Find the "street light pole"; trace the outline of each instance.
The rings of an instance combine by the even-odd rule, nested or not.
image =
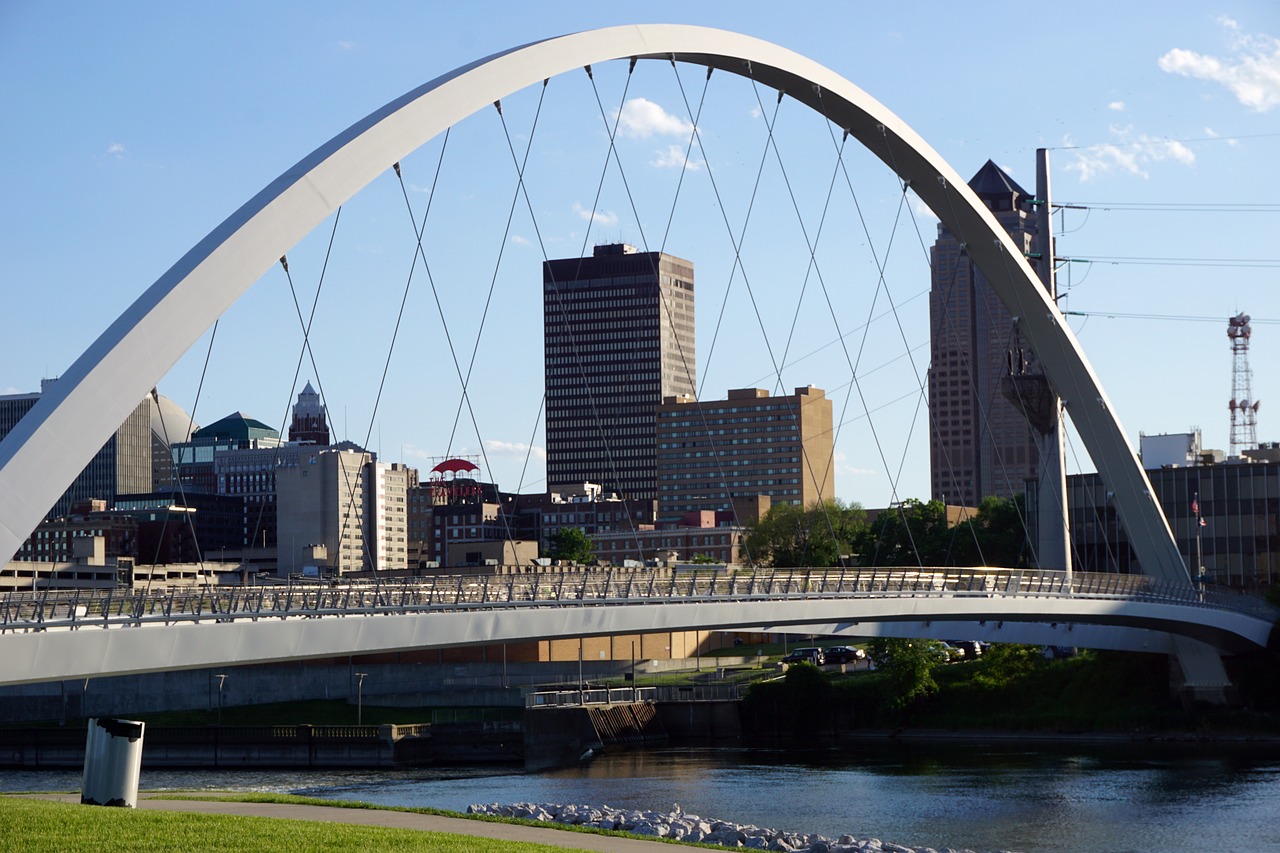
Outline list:
[[[216,674],[214,677],[218,679],[218,710],[217,723],[220,727],[222,723],[223,693],[223,687],[228,676],[225,674]]]
[[[358,711],[357,726],[362,725],[362,690],[363,682],[368,673],[363,672],[354,673],[358,678]]]

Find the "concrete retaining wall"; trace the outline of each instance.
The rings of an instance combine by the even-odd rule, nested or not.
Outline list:
[[[355,672],[367,672],[363,685],[364,703],[408,706],[522,706],[523,688],[557,684],[578,684],[579,672],[586,681],[619,676],[631,670],[627,662],[604,662],[570,663],[482,664],[408,664],[380,663],[324,664],[287,664],[178,671],[75,681],[57,681],[0,688],[0,722],[77,719],[92,716],[129,716],[173,710],[216,710],[221,699],[223,707],[316,699],[337,699],[356,703],[358,679]],[[224,675],[220,697],[217,675]]]
[[[417,727],[390,726],[314,727],[305,725],[272,727],[148,727],[144,737],[142,763],[146,767],[389,767],[431,763],[436,757],[429,733]],[[86,734],[80,727],[60,729],[26,729],[0,730],[0,766],[28,768],[77,768],[84,765]]]
[[[693,701],[689,702],[657,702],[656,707],[659,719],[672,741],[685,741],[701,743],[738,740],[742,734],[738,701]]]

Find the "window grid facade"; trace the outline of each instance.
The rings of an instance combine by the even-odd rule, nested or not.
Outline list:
[[[696,355],[694,339],[694,287],[692,263],[660,252],[641,253],[629,246],[615,244],[596,247],[593,257],[546,261],[543,266],[547,479],[550,490],[591,481],[627,500],[656,498],[656,461],[655,410],[665,396],[692,394],[696,384]]]
[[[1258,593],[1280,581],[1280,460],[1156,468],[1146,471],[1181,553],[1193,576],[1197,574],[1199,559],[1210,582]],[[1083,571],[1136,573],[1140,570],[1107,488],[1097,473],[1067,476],[1068,511],[1075,567]],[[1028,506],[1035,506],[1033,493],[1028,496]],[[1193,507],[1193,499],[1198,501],[1199,517]]]
[[[797,388],[794,395],[775,397],[760,389],[731,390],[724,401],[696,402],[689,398],[666,398],[657,413],[659,519],[674,520],[689,512],[733,509],[733,499],[767,494],[773,502],[806,506],[835,497],[833,457],[832,404],[820,388]]]
[[[954,505],[977,506],[985,496],[1011,497],[1022,492],[1025,479],[1037,477],[1039,458],[1035,434],[1022,412],[1002,395],[1001,383],[1012,368],[1038,374],[1035,355],[1015,327],[1011,314],[970,259],[959,238],[941,224],[931,252],[931,364],[928,377],[930,424],[931,497]],[[990,160],[969,183],[1024,253],[1038,252],[1032,197]]]

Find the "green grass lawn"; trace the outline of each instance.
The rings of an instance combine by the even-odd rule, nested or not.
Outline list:
[[[74,804],[4,797],[0,799],[0,851],[93,851],[97,853],[204,850],[265,853],[333,850],[434,851],[446,853],[542,853],[562,848],[534,843],[491,840],[465,835],[308,821],[81,806]]]

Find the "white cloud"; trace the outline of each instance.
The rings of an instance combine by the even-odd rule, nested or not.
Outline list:
[[[1239,32],[1239,25],[1231,19],[1221,18],[1218,23],[1231,35],[1230,54],[1222,58],[1180,48],[1172,49],[1158,59],[1158,67],[1165,72],[1222,85],[1243,105],[1257,112],[1265,112],[1280,104],[1280,39],[1267,35],[1253,36]]]
[[[1110,131],[1114,142],[1072,150],[1076,161],[1064,165],[1064,170],[1077,172],[1082,183],[1114,171],[1127,172],[1144,178],[1149,176],[1147,169],[1151,164],[1171,160],[1189,166],[1195,162],[1195,154],[1180,141],[1154,138],[1143,134],[1135,134],[1132,128],[1111,126]]]
[[[545,448],[521,442],[512,442],[494,439],[484,440],[484,447],[491,454],[496,455],[525,457],[531,453],[533,457],[545,462],[546,454]]]
[[[914,192],[908,191],[911,208],[917,217],[937,220],[938,218],[931,208],[920,199]]]
[[[859,467],[850,463],[846,454],[840,451],[836,451],[833,456],[835,468],[838,473],[860,476],[874,475],[881,473],[871,469],[867,469]]]
[[[758,104],[757,106],[752,106],[749,112],[751,118],[755,119],[759,119],[762,115],[762,111]]]
[[[648,138],[654,135],[690,135],[694,129],[692,124],[666,111],[659,105],[644,98],[635,98],[627,100],[617,115],[620,136],[636,138]]]
[[[106,153],[118,159],[122,159],[126,153],[124,145],[118,142],[112,142],[106,150]]]
[[[347,40],[339,40],[336,44],[341,51],[350,51],[356,48],[357,44],[355,42]]]
[[[575,201],[572,206],[573,211],[581,218],[587,221],[604,226],[612,226],[617,224],[618,220],[616,213],[609,211],[594,211],[584,208],[580,203]]]
[[[660,168],[684,168],[690,170],[699,170],[703,162],[691,156],[686,160],[686,148],[678,144],[669,144],[665,150],[659,150],[655,152],[655,160],[651,161],[651,165]]]
[[[523,246],[527,246],[531,245],[530,240],[520,235],[512,235],[510,239],[511,242],[517,245]]]
[[[1124,101],[1112,101],[1106,106],[1110,111],[1123,112],[1126,108]]]

